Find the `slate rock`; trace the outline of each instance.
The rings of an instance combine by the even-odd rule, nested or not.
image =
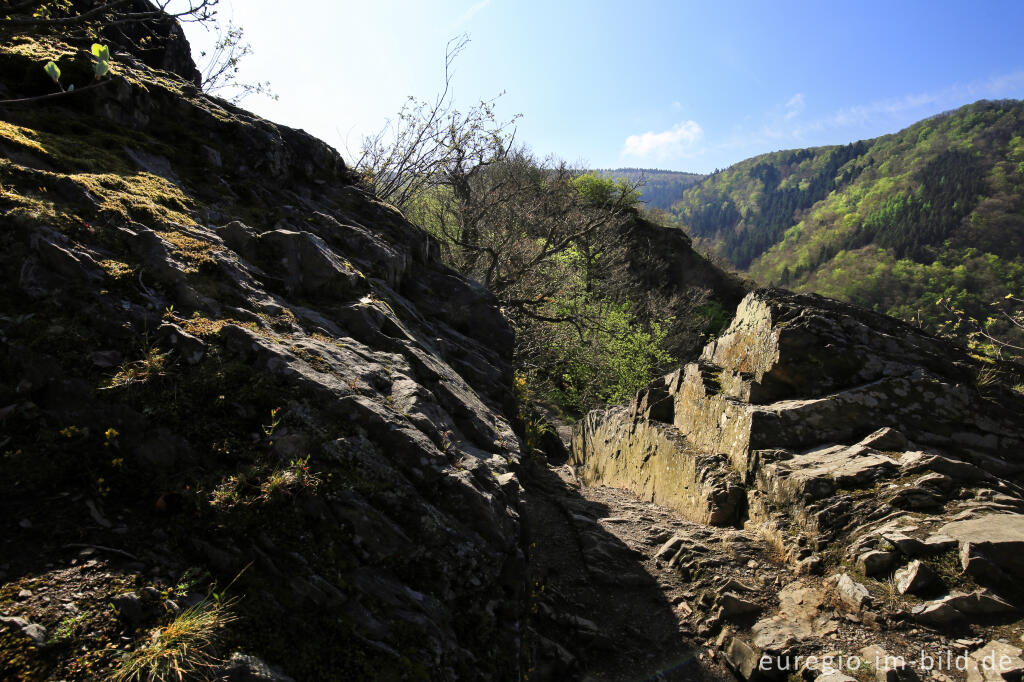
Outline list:
[[[742,598],[733,592],[724,592],[717,598],[716,603],[721,608],[721,616],[725,618],[734,618],[759,613],[763,610],[762,606],[756,602]]]
[[[26,619],[19,617],[0,617],[0,623],[17,627],[27,637],[33,640],[37,646],[44,646],[47,640],[47,632],[44,627],[36,623],[32,623]]]
[[[835,588],[842,602],[852,609],[857,612],[871,603],[871,599],[870,594],[866,587],[853,579],[850,575],[843,573],[834,579]]]
[[[876,550],[871,550],[860,555],[857,559],[857,566],[866,576],[871,577],[886,575],[889,573],[896,562],[897,557],[896,553]]]
[[[296,682],[293,678],[270,666],[256,656],[235,652],[226,663],[219,679],[223,682]]]
[[[896,571],[895,578],[898,591],[902,594],[922,594],[938,583],[938,576],[932,568],[918,560],[914,560],[905,567]]]
[[[1017,609],[1011,604],[982,588],[971,593],[955,592],[942,598],[921,604],[911,609],[914,619],[922,623],[943,626],[962,621],[970,623],[981,622],[994,617],[1001,617],[1016,613]]]
[[[125,592],[112,598],[111,602],[115,607],[120,618],[130,625],[135,626],[141,624],[144,619],[144,610],[141,600],[137,594],[133,592]]]

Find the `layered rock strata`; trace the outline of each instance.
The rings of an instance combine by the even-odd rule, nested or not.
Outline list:
[[[519,676],[525,583],[518,513],[520,444],[509,423],[512,333],[487,290],[443,266],[435,240],[364,190],[333,148],[302,132],[274,124],[197,91],[186,45],[171,73],[146,64],[126,44],[114,49],[115,72],[101,86],[34,103],[0,106],[0,410],[3,450],[0,510],[9,523],[0,537],[0,615],[17,620],[0,622],[0,677],[7,679],[93,679],[117,672],[124,655],[150,650],[152,629],[166,627],[176,613],[226,588],[234,620],[215,631],[220,650],[199,652],[235,664],[254,654],[296,679],[513,678]],[[71,83],[91,74],[87,41],[25,30],[0,46],[0,100],[53,92],[41,66],[53,58]],[[34,646],[41,633],[63,633],[59,646]]]
[[[836,595],[841,610],[868,624],[904,620],[939,629],[1018,619],[1024,599],[1019,583],[1024,535],[1024,394],[1006,387],[1018,370],[1012,366],[981,362],[952,346],[898,321],[825,298],[760,289],[744,298],[729,329],[705,347],[699,360],[663,378],[638,394],[631,405],[592,413],[574,428],[572,460],[583,482],[624,487],[702,523],[743,526],[758,533],[796,573],[829,577],[823,588]],[[737,634],[736,660],[752,651],[786,657],[799,649],[805,627],[781,614],[756,625],[748,635]]]

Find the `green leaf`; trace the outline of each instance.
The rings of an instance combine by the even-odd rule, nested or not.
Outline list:
[[[61,72],[58,66],[52,61],[49,61],[44,67],[44,69],[54,82],[59,84],[59,81],[61,76]]]
[[[94,43],[92,46],[92,52],[94,63],[94,68],[95,78],[98,79],[108,74],[110,70],[110,57],[109,48],[105,45]]]

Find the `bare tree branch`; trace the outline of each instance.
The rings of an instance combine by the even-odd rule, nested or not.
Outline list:
[[[101,87],[114,81],[108,79],[100,81],[72,90],[64,90],[57,92],[44,95],[17,99],[0,100],[0,105],[23,104],[45,101],[71,96],[94,89]]]
[[[217,39],[210,53],[202,52],[200,56],[205,60],[200,69],[202,76],[201,89],[208,94],[232,93],[225,98],[235,104],[251,95],[264,95],[276,100],[277,96],[272,92],[269,81],[250,83],[238,81],[238,75],[241,61],[252,53],[251,45],[244,40],[244,29],[229,22],[225,28],[217,27]]]
[[[446,46],[443,89],[431,102],[410,97],[395,119],[390,120],[376,135],[364,137],[355,167],[367,177],[377,196],[401,208],[405,207],[411,198],[427,188],[449,180],[452,175],[462,176],[472,168],[487,165],[492,157],[511,144],[514,137],[512,126],[517,117],[501,124],[495,119],[493,108],[498,96],[481,102],[464,113],[456,110],[452,97],[454,62],[470,42],[468,36],[462,35],[450,40]]]
[[[189,0],[181,9],[170,9],[174,0],[160,0],[153,3],[156,9],[151,11],[119,13],[103,23],[108,26],[167,19],[175,19],[181,22],[204,22],[212,20],[216,15],[216,8],[220,0]],[[64,17],[11,17],[0,21],[0,26],[22,26],[57,27],[81,25],[95,19],[101,18],[131,1],[129,0],[110,0],[80,14]],[[41,3],[27,2],[6,11],[20,11]]]

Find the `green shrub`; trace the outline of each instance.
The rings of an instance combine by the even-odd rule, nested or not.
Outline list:
[[[576,177],[572,181],[572,186],[589,205],[596,206],[635,206],[640,200],[641,194],[634,184],[623,178],[614,179],[601,177],[593,173],[586,173]]]

